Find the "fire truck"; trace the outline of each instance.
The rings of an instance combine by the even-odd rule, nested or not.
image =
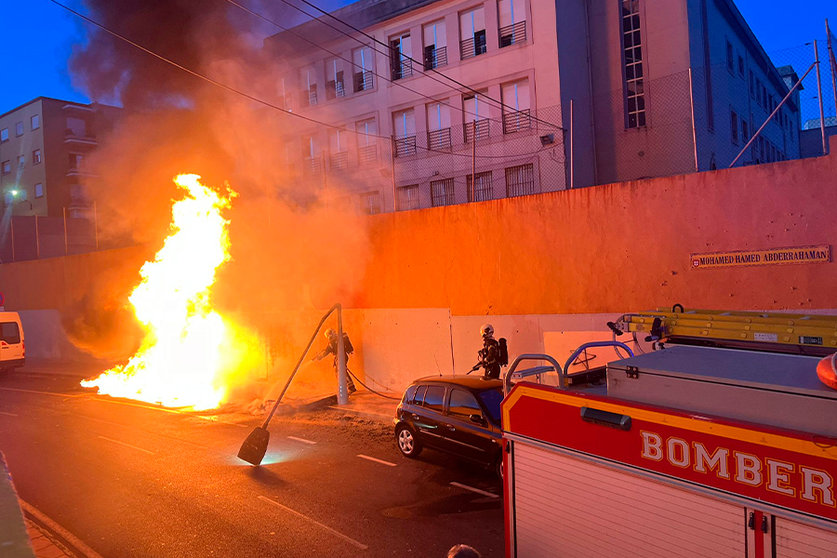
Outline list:
[[[818,379],[817,369],[837,350],[837,316],[696,310],[687,312],[678,304],[672,309],[629,314],[610,324],[614,339],[584,344],[562,365],[549,355],[529,354],[517,356],[505,377],[506,395],[502,404],[506,556],[523,558],[552,557],[836,557],[837,548],[837,391]],[[578,367],[579,360],[590,363],[590,355],[614,357],[607,365]]]

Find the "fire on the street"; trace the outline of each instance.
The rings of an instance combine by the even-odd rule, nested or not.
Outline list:
[[[230,259],[229,252],[228,220],[221,213],[229,208],[236,193],[229,189],[222,194],[201,184],[197,174],[181,174],[173,180],[186,195],[172,206],[171,231],[153,261],[146,262],[140,270],[141,280],[129,298],[136,317],[146,331],[140,347],[127,363],[107,370],[94,379],[81,382],[84,387],[97,387],[99,393],[151,402],[173,407],[189,407],[198,411],[218,407],[225,399],[230,381],[243,367],[251,339],[248,333],[212,309],[210,290],[215,281],[217,268]]]

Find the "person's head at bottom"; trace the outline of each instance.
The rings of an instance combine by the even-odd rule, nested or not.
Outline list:
[[[482,558],[479,552],[471,546],[463,544],[457,544],[448,551],[447,558]]]

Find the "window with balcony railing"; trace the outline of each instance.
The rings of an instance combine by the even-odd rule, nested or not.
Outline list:
[[[523,165],[505,168],[506,192],[507,197],[513,197],[532,194],[535,194],[534,171],[533,164],[527,164]]]
[[[305,157],[303,163],[303,169],[306,174],[319,174],[322,170],[322,161],[321,157]]]
[[[438,180],[430,182],[431,190],[431,203],[433,207],[452,205],[455,203],[455,198],[454,181],[452,177],[448,179]]]
[[[490,135],[490,122],[488,118],[476,120],[477,121],[466,122],[464,126],[465,136],[465,142],[468,143],[472,142],[475,137],[477,141],[487,139]]]
[[[486,52],[486,34],[485,29],[476,33],[471,37],[460,42],[460,56],[463,60],[477,56]]]
[[[301,92],[300,98],[302,106],[312,106],[318,104],[318,99],[317,88],[316,84],[311,84],[309,87]]]
[[[368,163],[377,160],[377,145],[373,144],[369,144],[371,145],[361,146],[359,149],[358,157],[360,163]]]
[[[485,201],[493,199],[492,176],[491,171],[481,172],[476,174],[476,181],[474,182],[472,175],[466,175],[466,180],[468,191],[468,201]]]
[[[379,192],[375,191],[376,192],[369,192],[361,195],[363,207],[366,213],[370,215],[380,214],[382,209],[381,204],[381,196]]]
[[[394,80],[403,79],[412,75],[412,62],[411,57],[412,53],[410,33],[406,33],[390,38],[390,57],[391,79]]]
[[[530,109],[526,109],[522,110],[505,112],[503,116],[503,130],[505,134],[511,133],[525,129],[531,128],[531,120]]]
[[[395,157],[403,157],[416,154],[416,136],[404,136],[406,137],[394,138],[394,151]]]
[[[330,154],[330,165],[331,169],[336,170],[340,170],[348,168],[348,152],[343,151]]]
[[[412,60],[407,58],[399,58],[401,59],[396,59],[391,67],[391,79],[394,80],[402,79],[413,75]]]
[[[326,82],[326,98],[329,100],[345,96],[345,89],[344,87],[342,71],[337,75],[335,80],[331,80]]]
[[[431,45],[425,48],[424,53],[424,69],[429,70],[447,65],[448,63],[446,47],[438,47],[435,45]]]
[[[359,92],[372,89],[373,87],[373,73],[370,69],[354,73],[354,92]]]
[[[432,150],[441,150],[448,149],[452,146],[451,137],[451,128],[447,128],[428,131],[428,148]]]
[[[526,41],[526,21],[522,21],[499,28],[499,32],[500,37],[499,42],[500,49],[501,48]]]

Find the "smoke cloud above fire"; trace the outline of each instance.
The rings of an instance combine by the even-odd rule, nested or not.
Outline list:
[[[348,190],[358,191],[348,179],[330,175],[314,188],[300,186],[284,155],[301,153],[301,136],[313,129],[311,124],[221,87],[175,67],[91,25],[88,43],[77,51],[69,65],[75,79],[96,102],[122,107],[114,125],[97,138],[99,145],[84,163],[92,177],[85,185],[89,198],[96,201],[100,239],[103,246],[144,246],[129,253],[138,260],[122,272],[90,285],[91,292],[66,314],[65,326],[80,348],[108,357],[132,344],[108,334],[116,323],[133,321],[126,295],[134,285],[143,259],[158,249],[169,231],[172,200],[178,196],[171,178],[180,173],[200,173],[205,184],[220,187],[228,184],[240,194],[228,212],[231,260],[221,268],[212,292],[214,305],[265,337],[272,359],[295,361],[323,311],[337,301],[351,307],[364,276],[368,247],[365,217],[357,212]],[[279,86],[286,70],[283,61],[263,47],[263,37],[279,31],[225,1],[159,0],[86,0],[86,14],[106,28],[186,68],[267,103],[281,105]],[[294,24],[291,13],[255,3],[246,6],[290,27]],[[339,115],[318,114],[319,120],[334,121]],[[119,326],[118,331],[133,333],[131,326]],[[119,311],[113,310],[120,300],[125,304]]]

